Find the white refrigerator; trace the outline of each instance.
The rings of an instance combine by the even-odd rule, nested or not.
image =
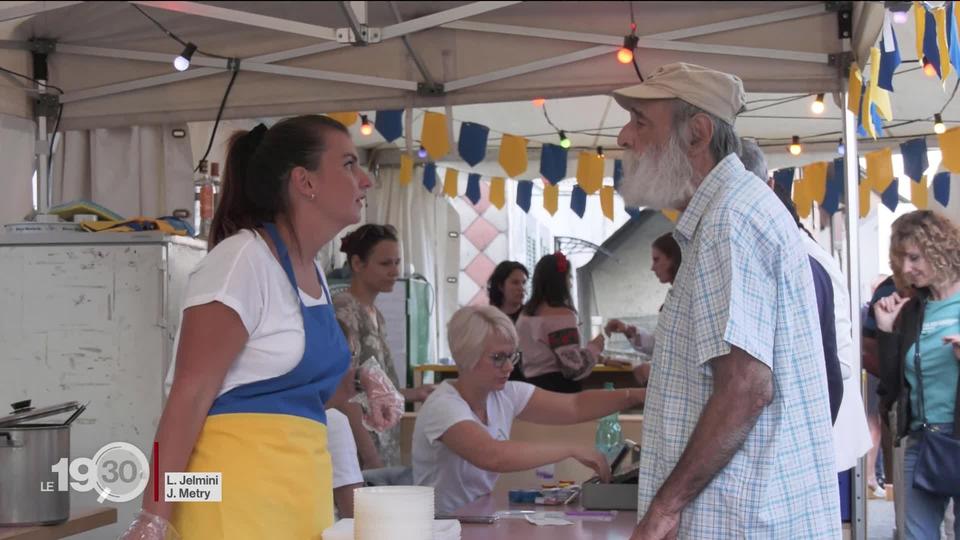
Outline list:
[[[163,401],[163,381],[172,357],[182,297],[189,273],[206,252],[206,242],[154,232],[134,233],[97,233],[63,232],[0,234],[0,417],[10,413],[10,403],[30,398],[37,407],[70,401],[89,402],[86,411],[74,422],[71,435],[71,458],[90,458],[107,443],[126,442],[140,448],[149,459]],[[140,508],[140,498],[125,503],[97,502],[96,490],[85,493],[71,493],[72,510],[110,503],[118,508],[118,524],[70,538],[81,540],[116,538]]]

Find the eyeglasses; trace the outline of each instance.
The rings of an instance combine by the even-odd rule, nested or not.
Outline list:
[[[509,361],[511,366],[512,367],[517,365],[522,358],[522,351],[516,351],[512,353],[499,353],[491,354],[490,358],[495,368],[502,369],[505,363]]]

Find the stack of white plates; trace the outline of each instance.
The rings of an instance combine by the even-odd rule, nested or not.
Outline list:
[[[434,536],[434,491],[433,487],[409,486],[360,487],[354,491],[354,540],[432,540]]]

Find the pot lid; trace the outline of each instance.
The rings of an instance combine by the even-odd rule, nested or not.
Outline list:
[[[68,402],[52,406],[40,408],[35,408],[31,406],[31,400],[25,400],[11,404],[14,413],[4,417],[0,417],[0,427],[9,427],[17,425],[21,425],[29,421],[48,417],[67,412],[74,411],[80,408],[79,402],[75,401]]]

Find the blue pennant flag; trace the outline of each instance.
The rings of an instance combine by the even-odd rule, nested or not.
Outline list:
[[[937,37],[937,28],[935,16],[931,10],[926,10],[924,33],[923,40],[923,54],[931,64],[935,67],[938,78],[942,78],[940,62],[940,55]]]
[[[954,2],[946,2],[947,40],[950,62],[957,73],[960,73],[960,38],[958,34],[957,22],[954,15]]]
[[[583,218],[586,208],[586,200],[587,196],[586,192],[577,185],[574,185],[571,196],[571,209],[581,218]]]
[[[896,35],[891,25],[889,29],[892,37],[893,45],[893,50],[887,53],[885,39],[881,39],[880,49],[881,53],[878,80],[878,86],[883,89],[893,92],[894,91],[892,82],[895,71],[901,62],[901,58]],[[884,23],[889,25],[889,22]]]
[[[475,205],[479,203],[481,197],[480,180],[482,175],[475,173],[468,174],[468,181],[465,195],[470,202]]]
[[[557,145],[546,143],[542,145],[540,171],[541,176],[547,180],[554,186],[565,178],[567,169],[567,150]]]
[[[461,125],[458,147],[459,153],[466,163],[474,167],[483,160],[486,153],[489,131],[488,127],[478,124],[470,122],[463,122]]]
[[[895,178],[881,195],[881,201],[891,212],[895,211],[899,203],[899,193],[898,188],[899,180]]]
[[[789,167],[791,168],[779,169],[773,173],[775,184],[785,191],[786,194],[792,193],[792,189],[795,172],[795,168]]]
[[[631,219],[639,219],[641,216],[641,212],[640,208],[636,207],[626,207],[625,209]]]
[[[437,181],[436,164],[433,162],[429,162],[424,165],[423,180],[423,185],[429,192],[433,193]]]
[[[619,190],[620,185],[622,181],[623,175],[623,167],[622,160],[618,159],[614,161],[613,176],[614,186],[616,190]]]
[[[526,214],[530,211],[531,204],[533,181],[517,181],[517,204]]]
[[[843,158],[837,158],[828,169],[828,174],[826,184],[826,190],[824,199],[821,207],[831,215],[837,212],[844,192],[844,162]]]
[[[933,189],[934,199],[944,207],[948,206],[950,195],[950,186],[951,176],[949,172],[942,172],[935,175],[933,179]]]
[[[375,125],[376,130],[380,133],[387,142],[391,142],[401,136],[403,131],[402,120],[403,110],[385,110],[376,112]]]
[[[929,166],[927,152],[927,147],[925,138],[918,138],[902,143],[900,146],[903,162],[904,173],[915,182],[919,182],[924,172]]]

